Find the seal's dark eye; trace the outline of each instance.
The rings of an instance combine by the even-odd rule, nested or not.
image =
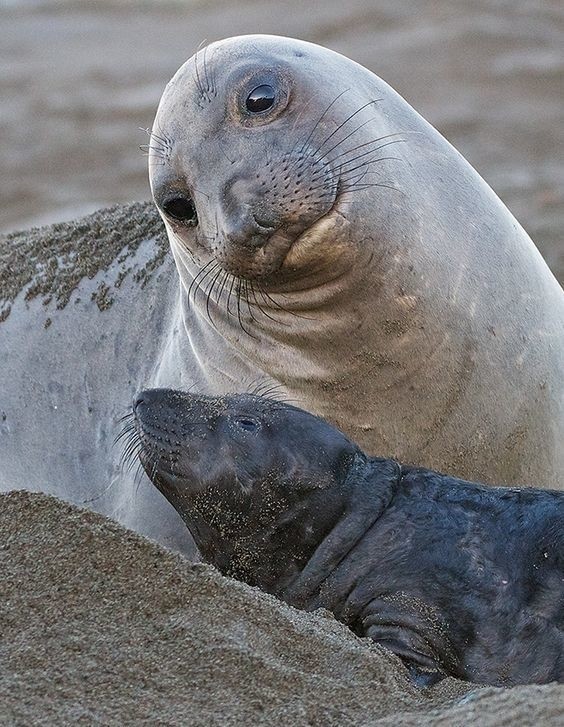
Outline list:
[[[250,418],[244,417],[239,417],[235,419],[235,421],[239,428],[243,429],[247,431],[256,431],[259,427],[258,422]]]
[[[265,111],[272,107],[275,101],[275,90],[269,85],[260,85],[251,91],[246,100],[246,108],[251,113],[260,113]]]
[[[177,196],[165,201],[162,206],[163,209],[166,214],[174,219],[188,223],[192,225],[197,225],[197,213],[194,203],[190,197],[182,196]]]

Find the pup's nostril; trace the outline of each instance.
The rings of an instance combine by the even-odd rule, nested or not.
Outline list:
[[[135,398],[133,405],[133,409],[134,411],[141,405],[145,402],[144,398],[141,394]]]
[[[161,206],[166,215],[174,219],[188,223],[192,225],[196,225],[198,220],[197,213],[194,202],[190,197],[182,195],[177,195],[164,201]]]

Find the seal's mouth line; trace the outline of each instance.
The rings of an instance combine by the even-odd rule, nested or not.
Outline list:
[[[273,275],[285,269],[291,269],[292,265],[288,265],[288,257],[305,242],[312,243],[312,238],[316,237],[316,230],[320,229],[338,217],[346,221],[346,216],[342,208],[344,203],[341,179],[336,181],[335,196],[330,208],[293,239],[285,235],[282,229],[269,228],[257,222],[257,226],[272,233],[256,253],[255,262],[261,262],[266,270],[257,274],[244,275],[240,273],[236,273],[226,267],[223,262],[212,253],[209,261],[204,265],[197,260],[194,252],[171,226],[170,231],[181,255],[186,255],[191,263],[195,264],[202,269],[211,263],[214,258],[217,265],[216,270],[222,270],[236,280],[243,282],[254,282],[259,283],[267,280]],[[203,246],[201,241],[196,244],[210,255],[210,250]],[[276,247],[280,256],[277,260]],[[272,261],[269,265],[269,256]]]
[[[289,254],[296,245],[299,245],[300,241],[309,236],[314,232],[314,228],[323,224],[333,215],[338,215],[344,218],[344,216],[340,210],[339,207],[341,200],[341,180],[339,179],[336,190],[335,198],[330,208],[321,216],[316,220],[305,230],[292,241],[280,265],[279,269],[283,267]]]
[[[301,243],[315,234],[315,230],[325,224],[330,220],[338,216],[345,220],[346,216],[341,208],[342,201],[341,180],[339,179],[336,190],[335,198],[331,206],[326,212],[313,222],[310,226],[289,242],[285,253],[276,267],[268,271],[268,273],[254,277],[248,277],[240,275],[235,275],[236,278],[243,281],[254,281],[259,282],[263,279],[267,279],[272,275],[283,269],[287,262],[288,257]],[[280,234],[275,231],[273,235],[269,237],[262,249],[263,253],[269,247],[271,243],[276,244],[276,235]]]

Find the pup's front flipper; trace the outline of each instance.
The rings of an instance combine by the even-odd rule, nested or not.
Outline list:
[[[409,662],[405,662],[409,676],[414,685],[420,688],[427,688],[433,686],[446,677],[446,674],[437,670],[432,671],[424,670],[416,664]]]
[[[394,594],[374,599],[369,605],[368,612],[362,619],[364,634],[377,643],[390,650],[402,659],[414,684],[422,688],[432,686],[449,674],[460,676],[456,659],[448,637],[448,629],[436,611],[417,599],[401,594]]]

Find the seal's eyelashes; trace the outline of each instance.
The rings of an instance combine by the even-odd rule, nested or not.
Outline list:
[[[145,156],[151,156],[153,165],[154,164],[163,166],[169,159],[173,144],[173,140],[169,137],[157,126],[159,132],[158,134],[148,128],[139,127],[139,130],[147,134],[150,138],[150,143],[138,146]]]
[[[203,64],[199,67],[199,55],[202,50],[202,46],[208,41],[203,40],[194,57],[194,78],[199,94],[199,98],[197,102],[200,108],[204,108],[203,102],[211,103],[217,95],[217,90],[215,86],[215,80],[214,73],[210,71],[206,57],[208,50],[208,46],[203,47]]]
[[[254,114],[264,112],[271,108],[274,104],[276,96],[273,87],[267,84],[263,84],[253,89],[247,97],[245,104],[247,111]]]
[[[174,219],[190,224],[191,226],[195,226],[198,221],[196,209],[193,200],[189,197],[181,195],[177,195],[163,202],[162,208],[166,215]]]

